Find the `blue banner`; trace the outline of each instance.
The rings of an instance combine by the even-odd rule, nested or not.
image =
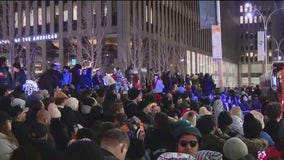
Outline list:
[[[200,0],[199,3],[200,22],[200,29],[211,29],[211,26],[217,24],[216,19],[216,1],[212,0],[213,1],[206,1]]]

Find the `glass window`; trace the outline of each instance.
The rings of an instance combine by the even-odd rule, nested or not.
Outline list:
[[[145,9],[145,20],[147,24],[148,21],[148,6],[146,6]]]
[[[24,10],[23,13],[23,26],[26,26],[26,14]]]
[[[112,15],[112,19],[111,17],[112,23],[112,25],[115,26],[117,25],[117,3],[118,2],[114,1],[112,3],[111,1],[112,8],[111,6],[112,12],[111,11]]]
[[[187,50],[187,62],[186,60],[187,66],[186,64],[187,68],[186,74],[187,72],[187,74],[191,74],[192,73],[191,68],[191,63],[192,65],[190,52],[191,51]]]
[[[259,77],[251,77],[251,85],[255,85],[259,84]]]
[[[199,67],[200,61],[200,55],[201,54],[197,53],[196,62],[196,67],[197,71],[196,69],[197,73],[200,73],[200,65]]]
[[[42,9],[40,8],[38,8],[38,25],[42,25]]]
[[[251,64],[251,71],[254,73],[262,73],[262,64]]]
[[[248,77],[242,77],[241,81],[241,85],[244,86],[248,86]]]
[[[248,17],[247,16],[243,17],[245,18],[245,22],[243,23],[247,24],[248,22]]]
[[[59,6],[57,6],[59,5],[55,6],[55,15],[58,16],[59,14]]]
[[[242,14],[243,10],[243,5],[240,5],[240,11]]]
[[[15,28],[18,28],[18,13],[16,11],[15,16]]]
[[[64,13],[64,22],[67,22],[68,20],[68,10],[65,10]]]
[[[73,4],[73,20],[77,20],[77,5],[75,1]]]
[[[249,17],[249,23],[253,23],[253,16],[249,16],[248,19]]]
[[[240,72],[244,73],[248,73],[248,64],[242,64],[241,67],[241,68],[242,71]]]
[[[151,7],[150,14],[150,23],[153,24],[153,9]]]
[[[49,23],[50,23],[50,7],[49,5],[46,9],[46,22]]]
[[[196,74],[196,70],[195,63],[196,65],[195,61],[195,56],[196,58],[195,54],[196,56],[195,52],[192,52],[192,73],[195,74]]]
[[[257,16],[254,16],[254,23],[257,23]]]
[[[32,9],[30,12],[30,26],[34,26],[34,13]]]
[[[240,16],[240,24],[243,24],[243,16]]]
[[[96,14],[95,7],[95,2],[92,2],[92,13],[95,14]]]
[[[104,16],[108,15],[107,14],[107,7],[105,3],[104,10]]]

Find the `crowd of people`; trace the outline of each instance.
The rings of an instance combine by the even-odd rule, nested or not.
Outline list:
[[[111,160],[164,160],[168,159],[227,160],[252,160],[256,159],[271,160],[284,158],[284,123],[282,119],[282,105],[277,98],[277,92],[272,90],[268,97],[263,97],[259,86],[242,88],[217,87],[209,73],[203,75],[202,73],[182,76],[179,72],[172,73],[168,71],[161,72],[150,69],[146,72],[144,77],[140,76],[133,65],[129,66],[124,73],[118,66],[114,71],[96,70],[94,74],[93,68],[84,68],[78,63],[74,67],[64,66],[62,72],[60,64],[54,62],[50,68],[43,73],[37,81],[27,80],[25,75],[18,79],[16,75],[9,78],[5,60],[0,58],[0,160],[18,160],[22,159],[37,160],[82,160],[94,159]],[[14,72],[18,73],[21,68],[20,64],[13,64]]]

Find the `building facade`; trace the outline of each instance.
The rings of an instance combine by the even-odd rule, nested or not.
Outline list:
[[[144,68],[162,71],[166,70],[177,71],[183,74],[210,73],[217,82],[220,70],[216,61],[213,61],[212,54],[212,37],[210,28],[204,29],[200,28],[199,1],[9,1],[2,1],[0,4],[2,9],[0,12],[2,20],[0,21],[1,35],[1,53],[9,58],[11,64],[16,61],[20,62],[28,71],[28,76],[33,78],[38,73],[48,68],[52,62],[57,61],[64,65],[73,65],[80,62],[84,66],[91,66],[108,70],[118,66],[125,70],[130,64],[134,64],[139,71]],[[222,34],[223,51],[223,58],[221,61],[223,76],[223,86],[238,86],[238,65],[236,59],[236,50],[230,48],[236,42]],[[230,15],[222,13],[229,12],[228,8],[224,10],[222,6],[235,6],[233,2],[221,2],[221,8],[222,30],[225,33],[230,31],[231,24]]]
[[[240,51],[239,67],[240,73],[240,85],[243,86],[254,85],[259,84],[259,77],[268,70],[268,72],[271,68],[271,63],[274,61],[283,60],[283,45],[281,45],[284,40],[283,33],[283,14],[284,12],[283,7],[283,2],[273,1],[239,1],[239,35],[238,39],[240,39],[239,47]],[[258,31],[264,31],[264,26],[267,26],[267,35],[263,41],[267,41],[267,57],[267,61],[258,59]]]

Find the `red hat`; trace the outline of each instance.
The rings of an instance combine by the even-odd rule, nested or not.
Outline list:
[[[139,84],[138,82],[134,84],[134,87],[138,89],[141,87],[140,82]]]
[[[157,103],[158,103],[162,100],[162,96],[160,94],[156,94],[154,98]]]
[[[191,90],[191,86],[189,85],[185,85],[185,87],[186,91],[190,91]]]
[[[185,108],[187,109],[183,109],[181,115],[182,116],[186,113],[190,111],[190,108]]]

